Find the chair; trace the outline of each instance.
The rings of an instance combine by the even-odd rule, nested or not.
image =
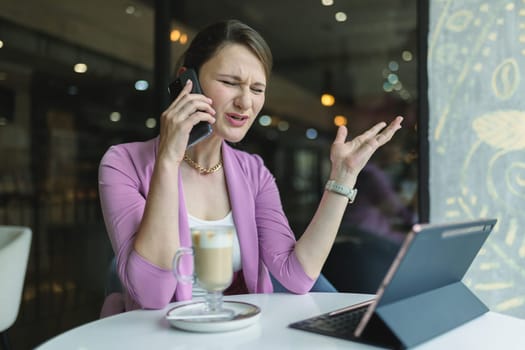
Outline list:
[[[2,345],[5,350],[9,349],[9,343],[7,335],[7,331],[13,324],[17,318],[21,300],[31,243],[32,233],[31,228],[16,226],[0,226],[0,284],[2,287],[0,289],[0,331],[2,339]]]
[[[310,290],[310,292],[337,292],[337,290],[331,282],[321,273],[318,278]],[[276,279],[270,274],[271,280],[273,285],[274,293],[289,293],[289,291]]]
[[[374,294],[388,270],[398,251],[400,246],[399,242],[392,241],[382,236],[356,229],[342,228],[338,239],[334,245],[325,264],[323,271],[325,275],[334,285],[340,292],[365,293]]]

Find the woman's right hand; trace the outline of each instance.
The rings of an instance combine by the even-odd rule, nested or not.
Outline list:
[[[213,124],[215,121],[215,111],[212,106],[212,100],[204,95],[191,93],[193,81],[188,80],[178,96],[162,114],[160,124],[160,140],[158,157],[166,157],[168,160],[180,163],[183,159],[191,130],[198,122],[203,121]]]

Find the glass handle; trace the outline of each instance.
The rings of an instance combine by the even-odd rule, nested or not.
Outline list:
[[[194,278],[193,274],[189,275],[185,275],[180,272],[180,261],[182,257],[186,254],[193,256],[193,248],[182,247],[177,250],[173,260],[173,272],[176,278],[180,283],[189,284],[193,284],[194,280]]]

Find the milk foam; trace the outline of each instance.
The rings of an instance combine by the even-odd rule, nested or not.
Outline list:
[[[227,248],[232,247],[233,239],[233,232],[231,227],[209,226],[211,227],[204,227],[196,228],[192,229],[193,244],[201,248]]]

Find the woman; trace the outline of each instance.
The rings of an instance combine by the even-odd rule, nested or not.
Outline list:
[[[270,273],[289,290],[295,293],[307,293],[318,276],[332,246],[349,198],[336,192],[338,188],[353,189],[358,174],[376,149],[387,142],[401,126],[401,117],[388,124],[380,123],[347,143],[347,129],[340,126],[330,152],[331,166],[330,180],[337,185],[323,194],[319,207],[307,229],[297,242],[284,215],[275,181],[260,157],[233,149],[226,141],[236,143],[243,139],[263,107],[267,82],[271,71],[272,57],[268,46],[257,32],[239,21],[231,20],[211,25],[197,35],[182,58],[179,73],[190,67],[197,71],[203,94],[191,94],[192,84],[189,80],[178,96],[162,114],[159,137],[149,141],[118,145],[110,148],[102,159],[99,174],[99,188],[105,222],[117,259],[117,270],[125,290],[125,309],[142,308],[163,308],[171,301],[192,299],[192,286],[177,283],[171,270],[174,253],[180,246],[191,246],[189,227],[197,224],[234,223],[237,233],[237,259],[234,263],[235,278],[229,293],[259,293],[272,292]],[[210,136],[186,150],[190,130],[201,120],[212,124],[213,131]]]

